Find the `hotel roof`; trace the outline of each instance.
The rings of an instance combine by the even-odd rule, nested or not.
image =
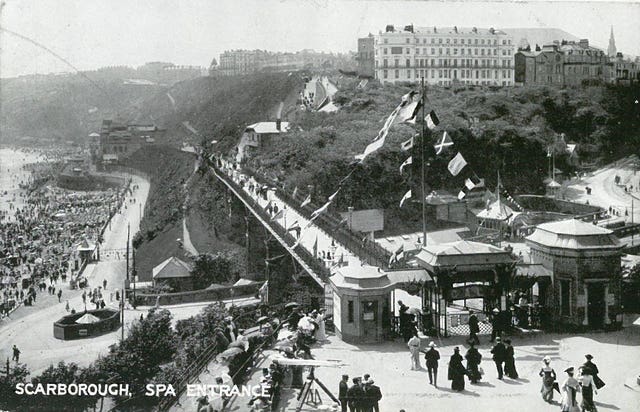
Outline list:
[[[549,247],[568,249],[584,250],[591,249],[615,249],[623,247],[611,230],[575,219],[564,220],[551,222],[538,225],[535,231],[526,238],[527,241]]]

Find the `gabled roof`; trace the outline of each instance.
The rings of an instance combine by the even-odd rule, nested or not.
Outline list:
[[[276,134],[288,131],[289,127],[289,122],[281,122],[281,130],[278,130],[277,127],[276,122],[258,122],[247,126],[245,130],[252,130],[259,134]]]
[[[490,204],[488,208],[484,209],[477,214],[477,218],[484,219],[499,220],[504,221],[514,216],[514,210],[508,206],[498,199],[498,200]]]
[[[152,269],[152,275],[153,279],[181,278],[191,277],[191,267],[185,262],[173,256],[167,259]]]
[[[427,267],[460,266],[460,269],[465,266],[479,266],[512,263],[513,259],[510,252],[489,244],[472,241],[462,240],[460,241],[437,245],[427,245],[415,256],[420,264]]]

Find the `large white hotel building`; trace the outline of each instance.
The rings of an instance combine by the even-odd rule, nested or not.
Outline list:
[[[401,31],[390,25],[374,36],[375,62],[375,77],[383,82],[419,81],[423,76],[427,84],[448,86],[458,82],[462,84],[508,86],[514,85],[514,62],[515,46],[510,36],[505,32],[493,29],[446,27],[420,27],[406,26]]]

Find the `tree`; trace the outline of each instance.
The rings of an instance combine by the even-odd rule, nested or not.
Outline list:
[[[16,395],[15,390],[17,383],[26,383],[26,378],[30,374],[25,364],[19,364],[12,367],[8,366],[9,371],[8,375],[5,371],[0,372],[0,410],[20,410],[25,400],[25,397]]]
[[[223,251],[212,254],[200,254],[195,260],[192,272],[193,285],[195,289],[203,289],[209,286],[213,283],[226,283],[234,279],[236,275],[233,263],[233,253],[230,251]]]
[[[45,410],[55,410],[76,411],[80,412],[95,406],[99,396],[82,396],[72,395],[50,396],[37,394],[28,397],[28,407],[23,409],[36,411]],[[32,379],[33,384],[41,384],[45,386],[50,383],[53,384],[64,384],[99,383],[85,380],[88,377],[82,373],[82,369],[75,363],[66,363],[62,361],[56,366],[51,365],[39,376]]]

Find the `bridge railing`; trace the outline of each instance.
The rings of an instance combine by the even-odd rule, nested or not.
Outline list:
[[[245,192],[243,188],[226,174],[227,173],[216,166],[218,165],[210,164],[213,167],[220,179],[224,180],[229,186],[233,187],[245,203],[249,204],[260,217],[269,225],[272,230],[278,234],[290,248],[298,241],[293,235],[284,228],[277,224],[272,224],[270,216],[256,200]],[[325,283],[330,275],[330,272],[319,259],[315,257],[303,247],[298,247],[294,250],[300,257]]]
[[[354,233],[346,227],[341,216],[330,211],[326,211],[316,218],[314,222],[317,226],[343,246],[368,264],[387,268],[388,266],[391,253],[376,243],[369,240],[361,234]],[[281,198],[288,206],[307,219],[311,219],[311,214],[321,206],[313,201],[303,207],[299,207],[308,194],[298,189],[296,196],[291,195],[277,183],[247,167],[243,167],[243,171],[254,178],[260,184],[271,186],[275,188],[277,196]]]

